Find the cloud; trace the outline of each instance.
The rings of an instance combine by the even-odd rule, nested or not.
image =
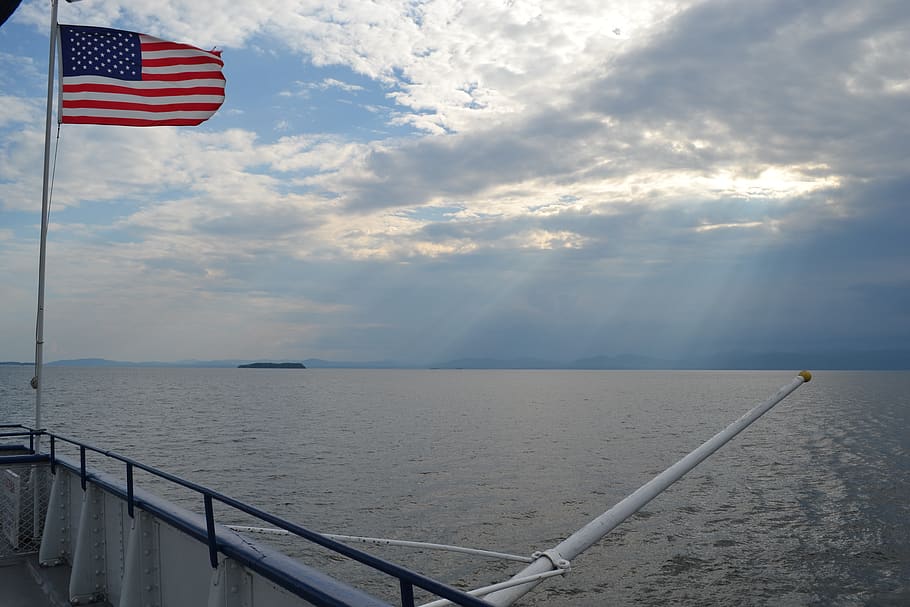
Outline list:
[[[33,121],[38,114],[36,105],[25,99],[14,97],[0,95],[0,104],[4,108],[4,112],[0,117],[0,128],[15,124],[27,123]]]
[[[833,167],[834,172],[853,172],[852,161],[868,152],[893,167],[887,156],[896,147],[895,132],[881,130],[881,116],[897,116],[907,96],[870,90],[856,91],[850,84],[878,54],[875,41],[888,40],[892,50],[910,47],[906,26],[910,16],[896,3],[883,3],[864,11],[855,11],[853,3],[829,3],[809,6],[784,2],[754,3],[742,10],[733,10],[729,3],[706,3],[681,14],[668,34],[617,61],[616,70],[590,86],[578,111],[591,110],[637,126],[669,124],[689,140],[695,140],[702,130],[736,138],[740,148],[729,145],[722,151],[745,163],[779,164],[812,162]]]
[[[129,28],[169,39],[177,39],[201,46],[240,47],[261,36],[307,57],[316,65],[341,65],[398,89],[393,99],[411,111],[403,113],[400,120],[425,128],[459,132],[489,121],[558,100],[560,91],[570,87],[576,78],[621,52],[624,38],[641,36],[691,3],[688,2],[604,2],[579,0],[558,5],[536,2],[502,2],[491,0],[467,3],[441,0],[402,7],[396,2],[354,3],[302,3],[295,0],[278,0],[265,5],[216,1],[203,6],[184,0],[145,5],[119,0],[100,4],[67,5],[63,15],[74,21]],[[25,17],[41,28],[46,20],[43,7],[29,6]],[[626,34],[616,36],[617,27]]]
[[[311,96],[311,91],[316,90],[324,91],[329,90],[338,90],[349,93],[355,93],[365,91],[365,87],[359,85],[348,83],[332,78],[325,78],[318,82],[314,82],[298,81],[294,83],[296,90],[285,90],[278,94],[284,97],[302,97],[307,98]]]
[[[629,351],[670,355],[693,348],[899,342],[910,337],[901,307],[908,284],[906,185],[909,86],[901,59],[910,52],[910,12],[900,2],[802,4],[783,1],[672,3],[425,2],[403,8],[393,3],[213,3],[165,2],[156,6],[116,1],[65,6],[72,21],[112,24],[243,53],[252,44],[303,59],[277,91],[329,91],[374,103],[383,96],[396,108],[390,120],[412,129],[393,135],[298,130],[296,117],[245,124],[255,107],[197,130],[64,129],[55,195],[52,283],[60,310],[74,318],[100,319],[157,335],[144,358],[168,357],[167,343],[190,335],[183,357],[271,348],[270,355],[432,359],[474,355],[566,357]],[[9,93],[0,134],[0,201],[10,217],[33,212],[41,156],[40,104],[27,94]],[[17,300],[34,297],[25,270],[31,246],[15,227],[0,239],[9,279]],[[139,285],[94,311],[89,302],[119,285]],[[366,79],[349,81],[318,66],[343,65]],[[268,76],[237,71],[239,92]],[[261,319],[261,329],[223,330],[251,316]],[[118,343],[106,328],[88,348]],[[160,318],[161,327],[133,326],[131,318]],[[880,316],[856,323],[861,310],[877,310]],[[72,343],[79,343],[76,328],[59,328]],[[30,3],[20,20],[45,11]]]
[[[361,86],[347,83],[331,78],[326,78],[317,85],[316,86],[321,89],[338,89],[347,92],[353,92],[366,90]]]

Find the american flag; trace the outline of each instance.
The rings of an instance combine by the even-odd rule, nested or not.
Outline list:
[[[144,34],[107,28],[60,25],[62,65],[60,121],[64,123],[99,124],[135,126],[198,125],[214,114],[224,101],[225,80],[221,70],[223,64],[218,51],[206,51],[189,45],[166,41]]]

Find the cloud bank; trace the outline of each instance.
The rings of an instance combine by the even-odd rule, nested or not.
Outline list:
[[[155,6],[113,1],[66,6],[66,21],[122,27],[224,49],[229,82],[226,108],[202,129],[65,129],[60,146],[51,229],[49,293],[58,311],[47,319],[53,357],[99,356],[131,360],[269,356],[428,361],[465,356],[574,358],[627,352],[663,356],[719,350],[886,348],[906,346],[910,334],[906,245],[910,82],[900,58],[910,52],[910,10],[901,3],[688,2],[600,3],[479,2],[271,3],[267,7],[230,3],[165,2]],[[24,51],[40,45],[44,3],[25,4],[3,31],[21,49],[0,58],[26,74],[20,81],[1,76],[5,112],[0,121],[0,200],[3,215],[0,280],[10,288],[10,315],[0,323],[8,358],[28,357],[34,261],[42,136],[40,58]]]

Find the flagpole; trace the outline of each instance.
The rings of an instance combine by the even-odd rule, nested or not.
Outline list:
[[[35,371],[32,386],[35,390],[35,419],[34,426],[36,430],[42,430],[41,403],[42,405],[43,371],[44,318],[47,237],[49,218],[49,186],[50,164],[50,147],[53,113],[54,74],[56,53],[58,0],[51,0],[51,20],[50,25],[45,137],[43,173],[41,229],[40,238],[38,284],[38,301],[36,327]],[[35,452],[40,451],[40,435],[36,437]]]

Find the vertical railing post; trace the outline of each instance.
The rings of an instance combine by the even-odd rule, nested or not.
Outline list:
[[[55,437],[52,433],[50,436],[50,448],[51,470],[52,474],[56,474],[56,469],[55,446]]]
[[[401,591],[401,603],[402,607],[415,607],[413,585],[409,582],[403,579],[399,579]]]
[[[29,434],[29,449],[32,454],[36,453],[35,452],[34,445],[34,431],[30,429]]]
[[[217,557],[217,552],[212,498],[209,493],[205,493],[204,497],[205,515],[208,539],[210,562],[213,569],[217,569],[218,564]]]
[[[127,496],[128,500],[128,514],[130,518],[134,518],[134,496],[133,473],[133,464],[127,461],[126,466]]]
[[[80,465],[81,487],[84,492],[86,488],[86,478],[87,474],[86,469],[86,450],[84,445],[80,445]]]

